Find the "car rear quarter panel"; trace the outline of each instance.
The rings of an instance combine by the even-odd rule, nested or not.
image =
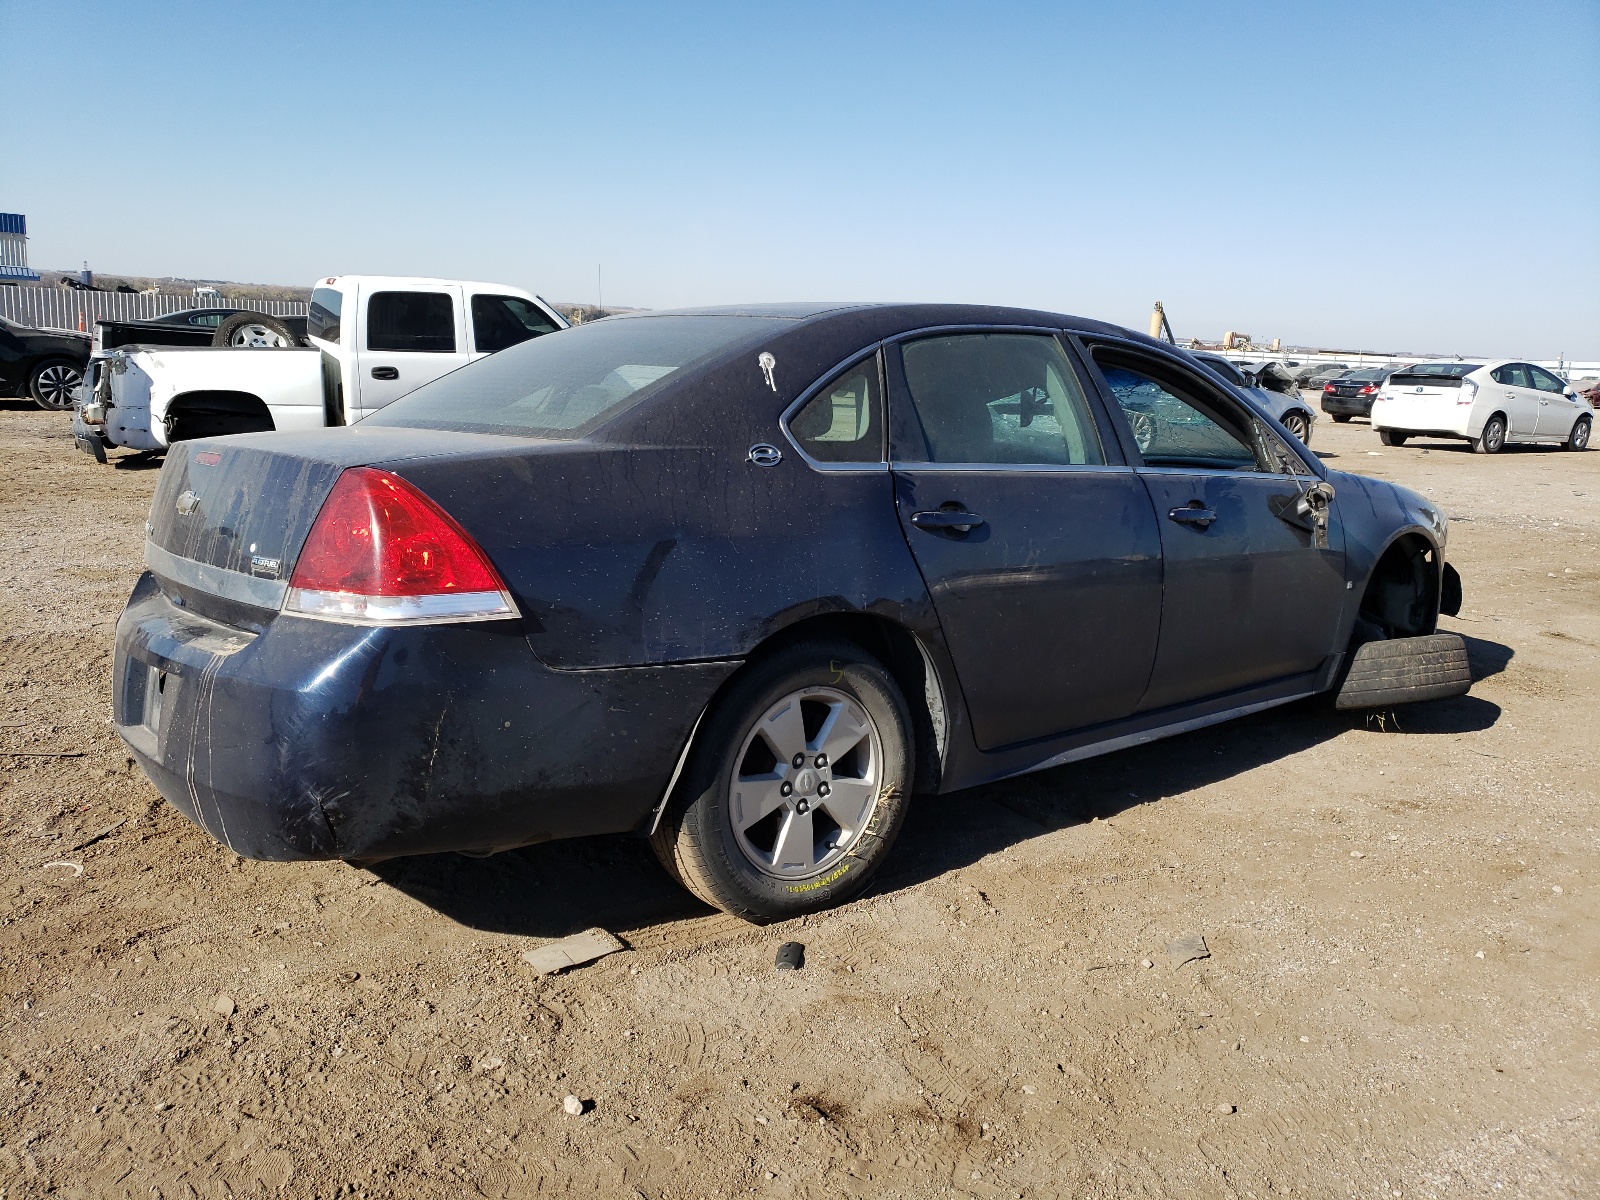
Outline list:
[[[939,636],[924,585],[900,529],[888,469],[824,473],[809,466],[785,439],[778,423],[786,407],[832,367],[897,327],[874,309],[866,319],[828,322],[821,330],[803,326],[697,372],[687,385],[664,391],[615,429],[550,453],[531,441],[527,452],[468,460],[415,460],[393,468],[437,500],[475,536],[502,572],[528,620],[529,640],[540,659],[555,668],[583,669],[743,657],[768,637],[799,620],[828,613],[878,613],[931,638]],[[747,454],[756,442],[779,446],[785,457],[773,468],[754,465]],[[764,347],[777,358],[771,388],[756,359]]]

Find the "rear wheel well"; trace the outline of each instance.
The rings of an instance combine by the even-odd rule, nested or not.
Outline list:
[[[170,402],[164,421],[168,442],[241,433],[274,431],[275,427],[270,411],[259,397],[244,391],[197,391],[180,394]]]
[[[757,646],[747,657],[746,666],[798,642],[822,638],[839,638],[853,643],[882,662],[901,689],[911,713],[915,739],[914,794],[934,793],[938,788],[950,721],[948,699],[920,642],[907,628],[887,618],[864,613],[835,613],[806,618],[782,629]],[[711,702],[715,704],[732,681],[730,677]]]
[[[1427,635],[1436,631],[1439,608],[1439,569],[1437,551],[1422,534],[1410,533],[1400,537],[1385,550],[1369,577],[1359,611],[1358,626],[1368,626],[1366,640]]]

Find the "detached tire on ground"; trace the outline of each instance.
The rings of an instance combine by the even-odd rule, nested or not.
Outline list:
[[[750,666],[715,705],[700,728],[684,772],[651,843],[669,873],[704,902],[756,923],[776,921],[838,905],[861,894],[883,861],[904,822],[911,784],[912,724],[902,691],[882,664],[854,644],[829,639],[796,644]]]
[[[213,345],[219,347],[260,349],[267,348],[292,348],[298,346],[298,339],[282,321],[267,314],[247,311],[238,313],[224,320],[219,326],[213,337]]]
[[[1472,682],[1464,638],[1451,632],[1428,635],[1366,642],[1355,649],[1349,670],[1335,700],[1336,709],[1386,708],[1395,705],[1464,695]]]
[[[1387,446],[1397,447],[1405,445],[1410,434],[1394,431],[1384,430],[1379,432],[1381,443]]]
[[[71,393],[82,380],[84,370],[71,360],[57,359],[44,361],[36,366],[29,379],[29,393],[39,407],[49,410],[60,411],[70,409],[73,403]]]

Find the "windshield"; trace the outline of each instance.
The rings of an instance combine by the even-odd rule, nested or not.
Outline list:
[[[539,438],[581,436],[637,404],[655,387],[689,367],[744,343],[765,339],[794,323],[786,318],[707,316],[632,317],[595,322],[512,346],[430,383],[385,407],[363,423]]]

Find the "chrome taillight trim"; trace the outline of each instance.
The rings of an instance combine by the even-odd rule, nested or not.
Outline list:
[[[290,587],[284,600],[283,614],[343,624],[377,626],[427,625],[517,619],[520,615],[510,594],[502,590],[406,596],[379,596]]]

